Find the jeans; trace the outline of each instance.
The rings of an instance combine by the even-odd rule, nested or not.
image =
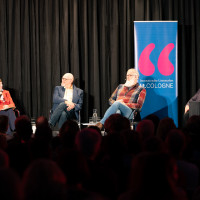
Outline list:
[[[133,117],[133,113],[132,109],[125,105],[120,102],[115,101],[107,110],[104,115],[105,116],[101,119],[100,123],[101,122],[103,125],[104,123],[109,116],[116,113],[120,113],[123,116],[129,119],[132,119]]]
[[[8,116],[8,122],[9,124],[8,129],[6,133],[9,134],[13,133],[11,132],[15,130],[15,123],[16,117],[14,111],[11,109],[7,109],[9,110],[4,110],[0,111],[0,115],[4,115]]]
[[[55,126],[58,121],[58,125],[59,129],[61,128],[65,121],[67,121],[69,119],[75,119],[76,117],[75,118],[75,113],[74,109],[73,109],[69,111],[67,111],[67,105],[63,102],[64,103],[60,103],[54,111],[49,122],[52,126]]]

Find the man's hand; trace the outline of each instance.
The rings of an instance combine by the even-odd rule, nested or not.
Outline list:
[[[186,105],[185,108],[185,114],[188,110],[189,112],[189,105]]]
[[[68,111],[72,110],[75,106],[75,104],[73,102],[65,101],[65,103],[67,106],[67,111]]]
[[[8,105],[4,105],[3,108],[4,109],[6,109],[10,107]]]
[[[120,102],[125,105],[126,105],[123,100],[124,99],[119,99],[121,100],[117,100],[115,101]]]

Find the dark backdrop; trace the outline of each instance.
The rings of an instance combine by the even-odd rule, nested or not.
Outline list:
[[[34,118],[40,115],[44,115],[48,117],[50,109],[52,105],[52,96],[55,85],[60,85],[62,75],[67,72],[73,73],[75,77],[75,84],[84,90],[85,94],[84,99],[84,105],[82,113],[82,120],[87,122],[88,116],[92,116],[92,108],[98,108],[98,114],[102,116],[105,111],[108,107],[108,99],[118,84],[124,82],[126,72],[128,68],[134,67],[134,43],[133,20],[178,20],[178,63],[179,95],[179,122],[182,123],[182,117],[184,109],[184,105],[200,86],[200,4],[200,0],[0,0],[0,76],[3,80],[5,88],[9,89],[16,104],[20,111]]]

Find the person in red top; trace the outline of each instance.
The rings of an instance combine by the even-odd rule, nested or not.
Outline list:
[[[15,121],[16,117],[14,112],[13,110],[15,107],[15,105],[13,101],[9,91],[3,89],[3,84],[1,78],[0,81],[0,115],[4,115],[8,116],[9,120],[9,125],[8,129],[7,134],[11,134],[15,129]]]
[[[133,117],[133,109],[141,109],[143,105],[146,95],[146,89],[138,84],[138,82],[139,74],[137,70],[133,68],[132,68],[127,71],[126,80],[125,84],[120,84],[116,89],[111,96],[109,100],[110,106],[105,113],[104,116],[100,122],[95,125],[102,129],[104,123],[109,116],[115,113],[119,113],[125,117],[129,118],[127,119],[132,119]]]

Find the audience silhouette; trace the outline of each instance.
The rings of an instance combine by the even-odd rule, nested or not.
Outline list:
[[[0,169],[1,183],[0,196],[4,199],[34,200],[39,199],[76,199],[84,200],[88,199],[117,200],[129,199],[140,200],[174,200],[172,199],[189,200],[198,199],[200,191],[200,178],[199,174],[200,164],[200,116],[192,116],[188,121],[184,127],[177,129],[172,119],[170,118],[159,119],[156,115],[150,115],[137,124],[136,130],[131,130],[131,125],[128,119],[118,114],[113,114],[105,121],[104,125],[106,134],[102,133],[98,127],[88,127],[80,130],[76,121],[70,120],[66,121],[59,130],[59,134],[55,136],[49,126],[47,118],[40,116],[36,119],[36,130],[33,135],[31,122],[28,116],[23,115],[17,118],[15,122],[16,131],[13,137],[8,139],[6,136],[8,121],[6,117],[0,115]]]

